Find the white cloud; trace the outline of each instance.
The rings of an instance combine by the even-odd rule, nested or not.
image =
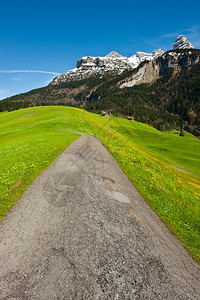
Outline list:
[[[39,73],[46,74],[50,74],[58,76],[61,75],[60,73],[47,71],[35,70],[0,70],[0,73],[5,73],[9,74],[16,73]]]

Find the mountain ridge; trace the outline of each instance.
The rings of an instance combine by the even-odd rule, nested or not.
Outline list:
[[[129,70],[137,68],[141,62],[146,61],[144,60],[150,61],[154,60],[158,57],[162,55],[164,51],[160,49],[152,51],[152,53],[138,52],[130,57],[125,57],[114,51],[110,52],[110,53],[103,57],[97,56],[98,57],[86,56],[81,57],[78,61],[75,68],[55,78],[50,84],[54,85],[74,80],[79,80],[87,78],[94,76],[103,76],[107,74],[120,75],[125,70]]]
[[[141,52],[137,52],[133,55],[129,57],[125,57],[114,51],[110,52],[110,53],[103,57],[99,56],[95,57],[89,56],[83,56],[78,60],[75,68],[55,78],[50,84],[54,85],[74,80],[80,80],[94,76],[104,76],[107,74],[115,75],[119,75],[126,70],[130,70],[135,69],[144,61],[155,61],[158,57],[162,57],[165,53],[162,49],[157,49],[151,53]],[[193,45],[189,41],[184,35],[180,35],[175,41],[173,45],[173,50],[180,49],[194,49]]]

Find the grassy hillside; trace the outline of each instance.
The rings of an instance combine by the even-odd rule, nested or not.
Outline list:
[[[169,133],[162,133],[147,125],[118,118],[111,118],[111,134],[109,140],[109,118],[89,113],[83,110],[67,107],[36,107],[16,111],[0,113],[0,193],[1,197],[0,208],[1,218],[13,206],[29,185],[41,171],[45,169],[68,145],[79,136],[61,131],[60,128],[80,132],[99,137],[110,152],[116,159],[121,167],[145,199],[182,243],[196,260],[200,262],[200,219],[200,141],[190,135],[183,137]]]

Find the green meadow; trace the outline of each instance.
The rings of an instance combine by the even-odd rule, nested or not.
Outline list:
[[[171,231],[187,249],[193,258],[200,262],[200,141],[190,134],[180,137],[174,132],[162,133],[147,125],[118,118],[107,118],[78,109],[58,106],[59,107],[36,107],[10,112],[0,113],[0,218],[4,217],[6,214],[23,194],[32,181],[71,143],[79,136],[75,134],[63,131],[67,130],[85,133],[100,138],[105,146],[113,156],[146,201]],[[109,121],[111,129],[109,137]]]

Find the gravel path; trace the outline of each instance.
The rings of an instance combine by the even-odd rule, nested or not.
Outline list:
[[[65,150],[34,182],[23,197],[0,225],[0,299],[61,299],[65,300],[78,299],[157,299],[180,300],[200,299],[200,266],[192,260],[185,250],[169,232],[157,216],[144,201],[127,178],[122,172],[117,163],[98,139],[83,135]]]

